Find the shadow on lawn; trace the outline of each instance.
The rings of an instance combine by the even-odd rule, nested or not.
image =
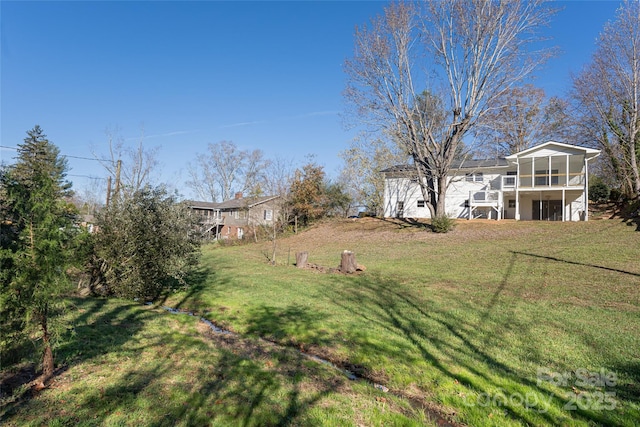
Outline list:
[[[81,409],[92,416],[87,425],[103,425],[115,415],[121,417],[126,424],[137,423],[152,426],[171,426],[181,423],[188,426],[202,426],[214,423],[248,426],[283,426],[294,423],[311,407],[337,387],[329,382],[314,382],[314,392],[310,392],[302,380],[303,362],[301,357],[286,359],[287,370],[284,374],[270,371],[260,360],[269,354],[254,354],[255,348],[247,351],[234,345],[227,348],[219,348],[207,358],[206,353],[211,350],[198,338],[192,340],[155,342],[153,346],[164,346],[164,357],[159,357],[147,368],[135,369],[125,373],[118,383],[94,389],[80,389],[76,392],[82,396]],[[178,378],[171,380],[171,375],[176,374],[175,365],[182,362],[166,355],[183,353],[186,345],[202,354],[193,357],[211,361],[190,372],[177,371]],[[67,422],[85,421],[75,416],[60,420]],[[170,382],[171,392],[165,390]]]
[[[256,341],[213,334],[214,346],[208,345],[202,335],[176,331],[156,323],[157,318],[170,319],[175,315],[134,303],[119,303],[111,309],[109,300],[71,298],[71,309],[75,314],[72,325],[61,337],[61,342],[56,351],[56,360],[70,370],[75,366],[79,367],[68,376],[55,378],[51,390],[42,391],[44,400],[32,400],[33,395],[29,393],[0,409],[0,422],[13,422],[29,412],[31,419],[67,425],[103,425],[114,422],[133,423],[155,426],[172,426],[180,422],[194,426],[208,425],[213,422],[224,424],[261,426],[299,424],[309,409],[338,388],[347,380],[336,375],[323,379],[302,355],[294,351],[264,344],[256,345]],[[298,307],[277,310],[270,307],[259,307],[251,316],[250,333],[261,335],[270,332],[281,338],[292,331],[316,330],[314,324],[319,318]],[[62,388],[71,389],[74,397],[69,397],[66,405],[51,405],[44,394]],[[116,375],[101,385],[100,376],[105,364]],[[322,344],[324,337],[321,332],[310,337],[312,343]],[[146,329],[146,324],[151,321],[160,331]],[[203,289],[195,287],[183,302]],[[146,359],[133,364],[127,361],[139,359],[144,352]],[[190,368],[175,368],[184,364]],[[83,378],[75,384],[74,378]]]
[[[311,311],[304,307],[293,306],[289,306],[285,308],[279,308],[263,305],[251,309],[248,315],[248,322],[247,334],[256,336],[285,345],[297,347],[304,350],[302,343],[298,343],[290,340],[290,337],[302,337],[304,344],[315,346],[324,345],[330,341],[327,331],[318,328],[315,324],[323,318],[322,314]]]
[[[167,426],[174,425],[177,419],[194,426],[207,425],[215,421],[246,426],[282,426],[299,423],[300,417],[317,402],[340,386],[331,382],[314,380],[313,385],[303,380],[304,364],[301,356],[278,356],[286,367],[282,373],[267,369],[260,359],[268,356],[253,348],[250,352],[243,352],[233,348],[223,350],[219,359],[202,373],[207,378],[187,399],[181,406],[175,408],[174,420],[159,423]]]
[[[528,378],[521,368],[512,366],[501,357],[494,355],[491,348],[500,349],[501,344],[500,335],[506,332],[520,336],[521,352],[540,366],[546,366],[541,349],[542,344],[534,342],[530,329],[537,319],[520,319],[510,308],[500,304],[501,313],[495,316],[490,312],[497,309],[497,302],[507,285],[516,260],[515,253],[503,278],[484,313],[475,305],[461,301],[456,309],[448,310],[416,295],[393,280],[373,275],[359,276],[345,286],[346,280],[336,286],[333,303],[354,312],[373,326],[387,330],[397,337],[393,343],[380,343],[369,336],[352,334],[350,339],[366,354],[376,354],[410,367],[425,362],[438,372],[438,383],[460,383],[477,394],[493,397],[498,393],[508,399],[512,396],[523,396],[523,390],[546,395],[546,402],[551,398],[555,414],[539,409],[543,406],[526,407],[523,402],[513,405],[507,404],[489,408],[505,412],[511,418],[527,425],[546,424],[558,424],[562,419],[557,415],[568,401],[568,397],[555,389],[538,385],[536,378]],[[581,418],[590,423],[606,423],[611,422],[606,413],[577,409],[571,417]],[[461,397],[465,392],[454,388],[451,398],[458,408],[473,407]],[[478,321],[472,321],[462,313],[467,310],[480,314]]]
[[[623,270],[602,266],[592,264],[584,263],[563,259],[550,256],[540,255],[530,253],[515,251],[511,251],[512,254],[517,255],[521,255],[529,257],[540,258],[552,261],[569,264],[588,267],[619,273],[640,277],[640,274]]]
[[[426,229],[433,230],[433,227],[428,223],[417,220],[419,219],[409,217],[393,218],[388,218],[379,218],[381,221],[396,225],[401,229],[407,228]]]
[[[215,276],[215,271],[208,266],[200,265],[199,267],[191,272],[185,280],[188,285],[187,289],[180,295],[182,295],[179,301],[171,305],[175,308],[180,309],[187,305],[191,311],[199,311],[198,307],[193,307],[197,302],[202,300],[201,296],[203,292],[211,293],[212,289],[215,289],[215,286],[209,286],[211,280],[215,279],[217,287],[219,285],[220,279]],[[155,303],[158,305],[163,305],[172,294],[165,293],[160,301]]]
[[[54,354],[56,365],[53,381],[72,366],[88,361],[100,355],[109,353],[118,349],[130,340],[142,328],[145,321],[159,314],[146,310],[131,309],[140,305],[135,303],[117,305],[112,310],[106,310],[107,300],[103,298],[68,298],[69,304],[67,311],[78,313],[70,323],[66,331],[62,333],[59,339],[60,344],[54,348]],[[4,407],[0,406],[0,421],[6,416],[13,414],[26,404],[35,396],[34,392],[28,390],[20,396],[15,396]]]

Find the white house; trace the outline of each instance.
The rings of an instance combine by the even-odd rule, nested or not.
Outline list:
[[[550,141],[502,158],[487,160],[467,160],[453,165],[445,202],[445,208],[448,216],[456,218],[480,218],[530,220],[588,221],[588,170],[590,161],[600,155],[598,150]],[[384,203],[384,217],[430,218],[430,213],[422,195],[413,166],[396,166],[383,171],[385,178]]]

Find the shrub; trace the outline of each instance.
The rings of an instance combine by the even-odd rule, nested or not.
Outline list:
[[[199,243],[194,233],[195,227],[195,218],[190,213],[186,205],[179,203],[161,187],[155,188],[147,187],[128,196],[116,200],[97,217],[98,231],[95,236],[95,254],[93,266],[94,272],[98,270],[106,286],[107,293],[123,297],[153,300],[159,297],[163,292],[185,284],[184,279],[191,269],[197,262]]]
[[[609,199],[610,191],[609,187],[600,179],[595,179],[589,186],[589,200],[596,202],[604,202]]]
[[[623,201],[625,197],[623,193],[620,189],[616,188],[612,188],[610,191],[609,197],[610,201],[618,203],[619,202]]]
[[[431,221],[431,227],[433,232],[440,233],[446,233],[452,230],[455,226],[455,219],[449,217],[445,215],[441,215],[443,216],[438,216],[434,217]]]

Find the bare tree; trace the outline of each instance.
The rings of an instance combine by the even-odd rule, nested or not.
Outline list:
[[[567,112],[568,105],[566,101],[556,97],[547,99],[544,90],[527,83],[526,85],[513,87],[505,91],[499,96],[494,98],[482,120],[473,132],[485,153],[492,155],[509,155],[526,149],[545,140],[565,140],[571,127]]]
[[[153,173],[157,168],[159,163],[157,159],[159,147],[147,147],[144,143],[144,129],[141,130],[141,134],[136,144],[132,145],[126,145],[124,140],[117,129],[109,129],[106,131],[108,139],[108,154],[106,157],[93,153],[110,175],[114,181],[113,193],[132,194],[146,185],[152,183],[153,179]]]
[[[460,155],[464,137],[487,112],[494,98],[525,78],[552,53],[547,49],[539,49],[539,32],[555,11],[542,0],[493,1],[477,0],[428,0],[424,4],[406,3],[393,4],[386,8],[384,15],[373,19],[370,27],[356,28],[354,56],[344,65],[349,78],[345,96],[357,109],[358,115],[376,131],[382,131],[399,144],[413,158],[423,195],[433,217],[446,215],[445,198],[448,185],[447,176],[455,157]],[[440,111],[446,112],[445,120],[440,120]]]
[[[587,140],[596,141],[602,149],[610,170],[628,197],[640,198],[640,176],[638,164],[640,160],[640,3],[636,1],[625,1],[618,11],[615,21],[607,23],[597,42],[597,46],[591,61],[573,81],[573,96],[578,106],[578,122]]]
[[[398,164],[406,163],[408,156],[403,151],[399,150],[397,145],[388,142],[380,138],[368,140],[366,135],[361,135],[353,140],[348,149],[339,154],[346,161],[339,178],[344,184],[346,190],[356,205],[364,205],[369,212],[379,216],[383,211],[384,185],[384,177],[380,172],[385,169]]]
[[[263,171],[264,179],[264,193],[268,195],[276,195],[284,197],[288,194],[295,171],[294,161],[292,159],[288,159],[281,157],[276,157],[270,161]]]
[[[188,171],[191,178],[186,184],[195,191],[198,197],[208,201],[228,200],[237,192],[257,195],[263,192],[262,187],[264,180],[264,170],[269,165],[269,161],[265,159],[261,150],[250,151],[246,150],[240,150],[232,141],[222,141],[215,144],[209,143],[207,153],[197,155],[196,164],[189,164]]]

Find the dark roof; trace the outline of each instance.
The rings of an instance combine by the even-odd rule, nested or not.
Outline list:
[[[491,159],[469,159],[462,161],[454,161],[451,166],[451,170],[472,170],[482,168],[505,167],[509,165],[508,161],[502,157],[501,158]],[[383,173],[410,173],[415,171],[415,165],[396,165],[381,171]]]
[[[214,202],[194,201],[188,200],[184,202],[191,208],[212,209],[217,209],[220,203]]]
[[[472,159],[461,161],[454,161],[451,168],[454,169],[471,169],[484,168],[501,167],[505,167],[509,165],[508,161],[503,157],[492,159]]]
[[[389,168],[382,170],[381,169],[381,173],[402,173],[406,172],[409,173],[415,171],[415,166],[413,165],[408,165],[404,164],[406,165],[395,165]]]
[[[224,210],[246,208],[250,208],[277,198],[280,196],[261,196],[259,197],[236,198],[220,202],[187,201],[188,206],[192,208],[209,209],[217,209]]]

